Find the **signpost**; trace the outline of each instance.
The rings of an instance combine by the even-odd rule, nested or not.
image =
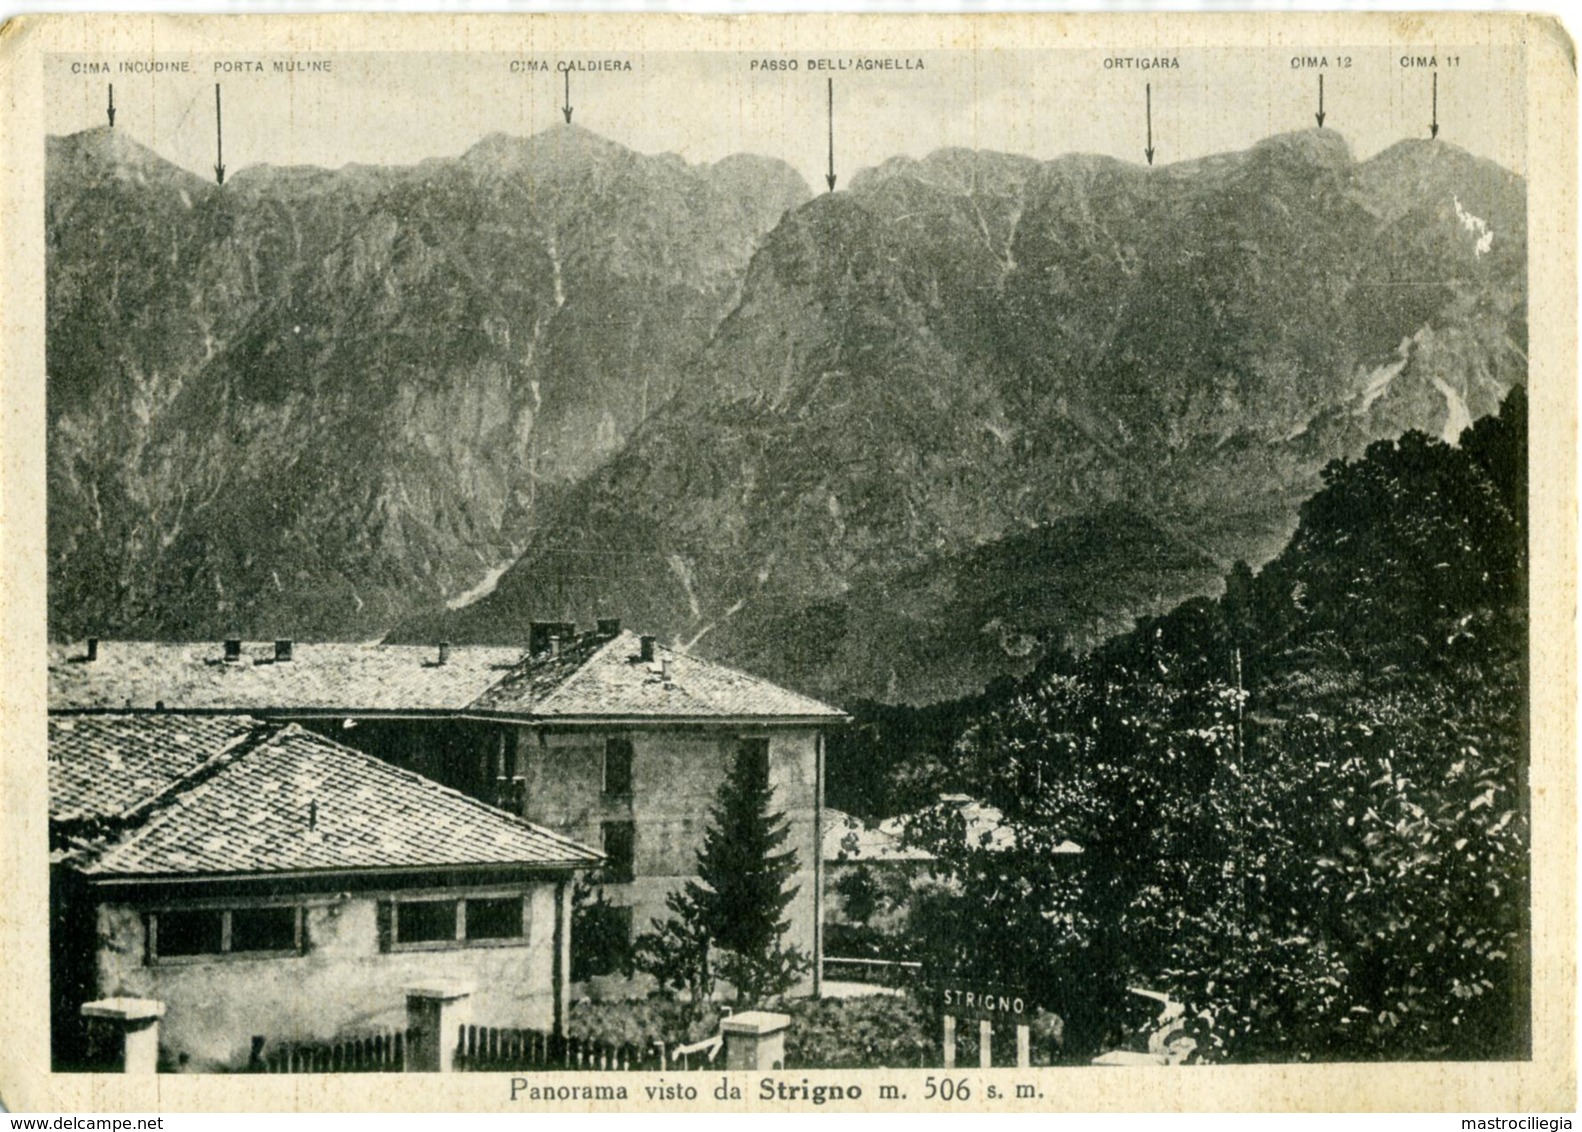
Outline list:
[[[979,1068],[992,1068],[992,1040],[994,1024],[1015,1025],[1017,1036],[1017,1068],[1030,1068],[1030,1038],[1029,1021],[1034,1007],[1024,992],[1009,989],[959,983],[945,983],[937,986],[935,995],[943,1019],[942,1036],[944,1069],[955,1069],[956,1049],[956,1023],[958,1018],[978,1019],[979,1025]]]

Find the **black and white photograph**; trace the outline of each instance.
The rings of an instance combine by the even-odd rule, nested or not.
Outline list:
[[[1404,26],[1316,17],[1215,43],[1156,22],[1079,23],[1075,40],[959,17],[960,34],[844,23],[674,21],[664,42],[550,16],[451,42],[315,41],[314,24],[124,22],[97,39],[55,28],[36,56],[32,146],[39,176],[37,371],[9,369],[5,403],[34,402],[38,724],[18,746],[48,803],[27,824],[49,1075],[208,1076],[263,1090],[353,1074],[486,1076],[493,1107],[640,1104],[657,1079],[702,1106],[1051,1109],[1058,1091],[1248,1066],[1509,1066],[1575,1074],[1571,1048],[1545,1053],[1535,1011],[1572,1000],[1556,978],[1575,893],[1535,900],[1536,836],[1572,884],[1571,635],[1535,651],[1536,618],[1572,610],[1569,545],[1536,575],[1530,499],[1552,492],[1571,523],[1574,402],[1571,310],[1538,317],[1529,250],[1561,231],[1534,203],[1533,69],[1553,66],[1559,26],[1518,16]],[[1555,474],[1529,456],[1529,421],[1549,435]]]

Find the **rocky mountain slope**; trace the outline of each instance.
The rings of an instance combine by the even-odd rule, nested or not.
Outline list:
[[[672,394],[720,320],[734,307],[752,250],[785,212],[808,199],[807,185],[783,162],[743,155],[698,168],[671,156],[641,156],[574,126],[528,138],[488,137],[461,157],[404,168],[240,169],[221,188],[181,170],[109,128],[49,140],[47,159],[50,632],[163,637],[238,632],[315,637],[375,636],[413,612],[458,600],[528,543],[539,501],[605,461]]]
[[[921,161],[893,160],[785,216],[754,256],[740,298],[667,402],[608,463],[542,508],[531,545],[490,596],[466,608],[407,621],[398,637],[514,640],[529,620],[624,615],[711,654],[815,692],[919,701],[958,694],[1061,648],[1080,649],[1192,594],[1214,592],[1233,560],[1266,561],[1285,541],[1325,462],[1411,428],[1453,438],[1525,378],[1525,187],[1519,178],[1443,142],[1406,141],[1360,164],[1333,130],[1275,136],[1247,151],[1158,169],[1077,154],[1042,163],[1005,155],[946,150]]]

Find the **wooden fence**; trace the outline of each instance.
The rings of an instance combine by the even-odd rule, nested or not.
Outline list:
[[[636,1045],[607,1043],[589,1039],[567,1038],[535,1030],[464,1025],[459,1026],[454,1068],[460,1071],[659,1071],[666,1068],[664,1047],[659,1045],[642,1048]]]
[[[254,1072],[299,1074],[309,1073],[403,1072],[406,1066],[406,1059],[414,1034],[412,1030],[389,1030],[357,1036],[348,1036],[327,1041],[265,1043],[262,1039],[255,1039],[250,1065]]]

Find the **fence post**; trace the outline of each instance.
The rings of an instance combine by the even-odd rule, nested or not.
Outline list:
[[[405,987],[408,1029],[411,1033],[407,1049],[406,1070],[410,1072],[450,1072],[454,1071],[458,1029],[470,1016],[470,996],[474,988],[471,984],[459,982],[442,982]]]
[[[132,998],[111,998],[86,1003],[81,1008],[81,1014],[87,1020],[91,1031],[109,1047],[117,1071],[129,1074],[152,1074],[157,1072],[159,1021],[165,1011],[165,1004],[156,1000]]]
[[[992,1068],[992,1040],[993,1030],[992,1023],[986,1019],[982,1019],[979,1024],[979,1060],[980,1068],[987,1069]]]
[[[724,1038],[726,1070],[779,1070],[784,1068],[785,1032],[791,1022],[787,1014],[758,1011],[748,1011],[723,1019],[720,1025]]]

